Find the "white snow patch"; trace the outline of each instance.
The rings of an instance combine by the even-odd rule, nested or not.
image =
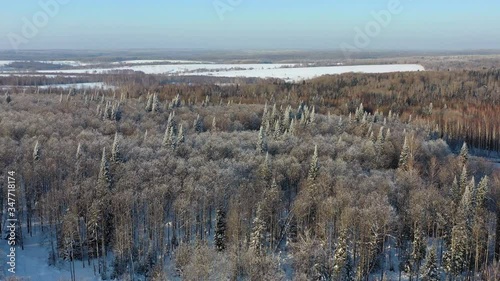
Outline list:
[[[48,264],[49,250],[50,246],[48,243],[44,242],[40,234],[32,237],[25,237],[24,246],[24,251],[19,247],[16,248],[16,271],[15,275],[7,271],[8,265],[3,266],[3,277],[9,277],[14,276],[24,278],[28,280],[44,281],[63,280],[71,280],[71,276],[68,262],[64,263],[58,267],[50,266]],[[75,270],[76,280],[83,281],[97,281],[101,278],[94,276],[93,267],[86,265],[86,268],[82,268],[82,261],[75,261]],[[5,240],[0,251],[3,259],[6,255],[7,248],[8,246]]]
[[[112,71],[121,71],[125,70],[140,71],[146,74],[173,74],[192,73],[190,74],[206,71],[210,73],[215,72],[219,72],[233,70],[235,71],[240,70],[256,70],[275,69],[285,67],[291,67],[295,64],[175,64],[173,65],[144,65],[130,66],[107,68],[91,68],[85,69],[63,70],[43,70],[37,72],[44,73],[104,73]]]
[[[190,64],[198,64],[207,63],[205,62],[200,61],[182,60],[128,60],[124,61],[114,62],[111,64],[146,64],[159,63],[157,64],[166,63],[174,63],[179,64],[177,63]]]
[[[2,67],[11,63],[15,62],[16,61],[4,60],[0,60],[0,67]]]
[[[79,89],[96,88],[109,89],[113,89],[116,87],[107,84],[103,82],[92,82],[88,83],[84,83],[64,84],[59,84],[47,85],[39,86],[40,89],[56,88],[69,89]]]
[[[38,71],[41,73],[72,73],[76,74],[91,73],[105,73],[113,71],[120,71],[127,70],[140,71],[146,74],[188,75],[222,77],[244,77],[267,78],[274,78],[283,79],[287,81],[297,81],[306,80],[325,75],[332,75],[352,72],[359,73],[384,73],[397,72],[420,71],[425,71],[423,66],[416,64],[398,64],[376,65],[335,66],[315,67],[293,67],[297,64],[178,64],[176,65],[145,65],[129,66],[110,68],[97,68],[66,70],[48,70]]]
[[[398,72],[419,71],[423,71],[425,70],[423,66],[414,64],[395,64],[391,65],[367,65],[345,66],[310,67],[288,68],[260,69],[233,70],[231,71],[207,72],[196,73],[196,75],[222,77],[244,77],[267,78],[276,78],[283,79],[287,81],[298,81],[312,79],[324,75],[329,75],[353,72],[358,73],[383,73]],[[192,74],[182,73],[181,75],[194,75]]]

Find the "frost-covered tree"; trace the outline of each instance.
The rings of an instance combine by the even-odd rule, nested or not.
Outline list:
[[[451,190],[450,191],[452,200],[457,206],[459,202],[460,202],[462,194],[458,181],[456,176],[455,176],[451,186]]]
[[[484,176],[479,183],[478,187],[477,188],[477,199],[476,197],[477,207],[479,208],[483,208],[487,205],[486,204],[487,195],[489,191],[489,180],[488,176]]]
[[[194,121],[193,126],[196,132],[199,133],[203,132],[203,121],[199,114],[198,114],[195,120]]]
[[[318,155],[318,150],[317,145],[315,145],[314,152],[312,157],[308,174],[308,179],[310,180],[314,180],[317,178],[319,170]]]
[[[212,132],[216,132],[217,130],[216,117],[213,117],[211,130]]]
[[[151,112],[153,108],[153,97],[149,94],[147,98],[146,106],[145,108],[147,112]]]
[[[460,204],[461,209],[459,215],[466,219],[466,224],[469,230],[470,229],[472,228],[474,213],[476,202],[476,197],[477,193],[474,176],[469,183],[466,187],[462,196],[462,198]]]
[[[34,147],[33,152],[33,159],[34,161],[38,161],[40,159],[41,151],[41,150],[38,140],[37,140]]]
[[[250,242],[249,247],[251,251],[258,255],[262,255],[264,253],[264,249],[266,241],[266,224],[263,218],[262,210],[260,204],[259,204],[257,208],[256,214],[253,222],[252,231],[250,237]]]
[[[417,273],[417,277],[419,271],[421,262],[424,258],[426,253],[426,243],[423,232],[421,231],[419,226],[417,225],[415,228],[414,232],[414,236],[412,244],[412,248],[411,259],[413,263]]]
[[[365,114],[363,105],[362,102],[356,110],[355,115],[355,120],[358,122],[362,121],[364,117],[364,113]]]
[[[174,150],[177,144],[176,136],[174,130],[174,129],[172,126],[166,129],[164,137],[163,142],[163,146],[166,147],[170,147]]]
[[[76,157],[77,160],[80,159],[80,158],[82,154],[81,147],[81,143],[78,143],[75,157]]]
[[[267,142],[266,137],[263,128],[264,127],[260,127],[257,143],[257,150],[259,153],[263,153],[267,151]]]
[[[157,94],[155,93],[152,98],[152,102],[151,109],[152,112],[158,112],[160,109],[160,104]]]
[[[461,223],[453,227],[452,231],[452,235],[451,244],[446,262],[446,270],[453,276],[457,276],[461,274],[466,267],[467,263],[468,245],[469,233],[463,223]]]
[[[309,119],[308,123],[314,123],[315,121],[316,115],[315,111],[315,107],[313,106],[312,105],[312,109],[309,115]]]
[[[116,132],[114,138],[113,144],[112,146],[111,161],[115,163],[121,162],[122,160],[122,158],[120,148],[119,137],[118,132]]]
[[[440,281],[441,279],[436,257],[436,249],[437,248],[433,247],[432,248],[427,254],[426,262],[424,266],[423,271],[422,280],[425,281]]]
[[[226,215],[225,211],[221,208],[217,208],[216,213],[216,221],[214,237],[214,241],[215,247],[217,251],[223,251],[226,247]]]
[[[382,125],[379,130],[379,132],[377,138],[376,143],[380,145],[381,144],[384,142],[384,138],[383,133],[384,128]]]
[[[179,130],[177,138],[177,142],[180,144],[184,143],[185,141],[185,134],[183,129],[183,125],[181,124],[179,128]]]
[[[398,166],[401,170],[406,171],[410,170],[409,169],[410,154],[410,150],[407,136],[405,136],[404,143],[401,152],[399,160],[399,164]]]
[[[283,114],[283,117],[281,121],[282,125],[281,125],[284,130],[285,130],[289,129],[290,123],[292,119],[291,106],[287,106]]]
[[[465,165],[463,165],[462,172],[460,176],[459,182],[459,186],[461,194],[464,192],[468,184],[468,173],[467,166]]]
[[[260,165],[259,170],[259,175],[263,181],[267,182],[266,183],[270,182],[270,181],[272,177],[271,165],[269,157],[269,153],[266,153],[266,155],[263,163]]]
[[[274,132],[274,134],[273,135],[275,139],[277,139],[281,137],[282,133],[282,131],[280,119],[279,119],[275,121]]]
[[[386,132],[385,139],[386,142],[390,142],[391,138],[391,131],[389,127]]]
[[[109,168],[109,163],[106,156],[106,150],[104,146],[102,154],[100,167],[98,179],[99,183],[105,187],[109,188],[111,187],[112,179]]]
[[[289,127],[288,132],[291,136],[294,136],[296,134],[296,130],[295,119],[291,119]]]
[[[469,157],[469,152],[468,147],[466,143],[467,142],[464,142],[462,147],[461,148],[459,155],[462,165],[466,165],[467,162]]]
[[[341,232],[334,252],[333,269],[334,274],[337,279],[335,280],[347,280],[349,275],[353,276],[355,274],[349,274],[348,262],[349,256],[347,240],[347,232],[344,230]],[[352,271],[352,267],[350,270]]]

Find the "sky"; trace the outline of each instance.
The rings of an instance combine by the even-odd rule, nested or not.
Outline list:
[[[197,49],[316,49],[329,50],[345,48],[363,50],[446,50],[500,49],[500,0],[463,1],[439,0],[222,0],[28,0],[19,1],[0,0],[0,50],[23,49],[160,49],[176,48]]]

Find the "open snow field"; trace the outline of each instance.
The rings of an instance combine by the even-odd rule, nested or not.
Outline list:
[[[129,66],[110,68],[94,68],[63,70],[41,70],[40,73],[86,74],[99,73],[105,73],[113,71],[122,71],[126,70],[139,71],[148,74],[187,75],[223,77],[242,77],[265,78],[274,78],[283,79],[289,81],[298,81],[310,79],[324,75],[329,75],[353,72],[366,73],[385,73],[394,72],[425,71],[424,67],[416,64],[399,64],[377,65],[336,66],[312,67],[297,67],[293,64],[175,64],[171,65],[145,65]]]
[[[310,64],[280,63],[224,64],[202,62],[200,61],[176,60],[127,60],[125,61],[118,61],[111,63],[106,64],[108,67],[98,63],[89,63],[78,61],[42,61],[40,62],[64,65],[72,67],[72,69],[56,70],[47,70],[41,69],[28,72],[10,71],[0,71],[0,77],[13,75],[18,76],[38,76],[55,77],[58,75],[73,76],[93,74],[102,74],[119,71],[131,71],[142,72],[146,74],[153,74],[173,76],[201,76],[214,77],[271,78],[282,79],[289,82],[298,82],[304,80],[312,79],[324,75],[331,75],[354,72],[357,73],[381,73],[400,72],[425,71],[423,66],[416,64],[394,64],[372,65],[355,65],[351,66],[339,65],[316,67]],[[0,61],[0,69],[4,66],[13,61]],[[79,85],[83,87],[87,87],[87,85]],[[94,85],[98,87],[103,85]]]
[[[418,71],[422,71],[426,70],[420,65],[404,64],[396,64],[394,65],[368,65],[346,66],[309,67],[287,68],[278,68],[235,70],[228,71],[206,72],[196,73],[196,75],[223,77],[244,77],[267,78],[276,78],[288,81],[298,81],[312,79],[324,75],[329,75],[353,72],[362,73],[382,73],[397,72]],[[181,73],[185,76],[190,74]]]

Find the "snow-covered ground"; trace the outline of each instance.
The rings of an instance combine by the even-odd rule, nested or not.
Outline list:
[[[53,74],[38,74],[20,73],[0,73],[0,77],[8,77],[12,76],[19,77],[40,77],[53,78],[57,77],[72,78],[83,77],[80,75],[73,75]]]
[[[367,65],[345,66],[310,67],[288,68],[278,68],[256,69],[236,70],[212,72],[206,72],[196,73],[196,75],[223,77],[245,77],[268,78],[277,78],[289,81],[298,81],[310,79],[324,75],[339,74],[352,72],[367,73],[382,73],[397,72],[420,71],[426,70],[421,65],[411,64],[395,64],[393,65]],[[181,73],[181,75],[192,75],[187,73]]]
[[[89,83],[84,83],[64,84],[59,84],[47,85],[39,86],[40,89],[56,88],[69,89],[99,88],[106,89],[114,89],[114,86],[112,86],[102,82],[91,82]]]
[[[242,70],[257,70],[275,69],[285,67],[291,67],[295,64],[174,64],[172,65],[144,65],[130,66],[107,68],[92,68],[68,70],[42,70],[37,72],[44,73],[75,73],[79,74],[86,73],[104,73],[112,71],[129,70],[144,72],[146,74],[169,74],[196,73],[204,71],[213,72],[217,72],[233,70],[236,71],[235,69]]]
[[[289,81],[296,81],[305,80],[329,74],[338,74],[351,72],[368,73],[384,73],[395,72],[422,71],[426,70],[421,65],[413,64],[373,65],[339,66],[311,67],[294,67],[294,64],[177,64],[175,65],[143,65],[108,68],[95,68],[68,70],[48,70],[38,71],[41,73],[72,73],[76,74],[91,73],[104,73],[112,71],[127,70],[140,71],[146,74],[190,75],[225,77],[245,77],[268,78],[277,78]]]
[[[0,67],[7,65],[13,62],[14,62],[16,61],[6,60],[0,60]]]
[[[150,64],[154,63],[163,64],[173,63],[178,64],[178,63],[189,64],[196,64],[207,63],[205,62],[200,61],[182,60],[127,60],[125,61],[114,62],[111,64]]]
[[[56,60],[52,61],[39,61],[42,63],[52,64],[61,65],[72,66],[77,67],[84,66],[93,65],[96,63],[89,63],[78,61],[67,61],[59,60]]]
[[[7,271],[9,266],[4,262],[6,258],[8,247],[7,242],[3,239],[0,248],[0,256],[2,260],[2,272],[0,272],[0,280],[6,280],[2,278],[12,277],[25,278],[21,280],[46,281],[67,280],[71,280],[71,276],[69,263],[64,262],[57,266],[49,266],[48,263],[50,244],[44,241],[43,236],[38,234],[32,237],[25,237],[24,246],[24,251],[19,247],[16,248],[16,270],[15,275]],[[83,281],[94,281],[101,280],[95,276],[92,266],[86,266],[84,269],[81,261],[76,261],[75,266],[76,280]]]

